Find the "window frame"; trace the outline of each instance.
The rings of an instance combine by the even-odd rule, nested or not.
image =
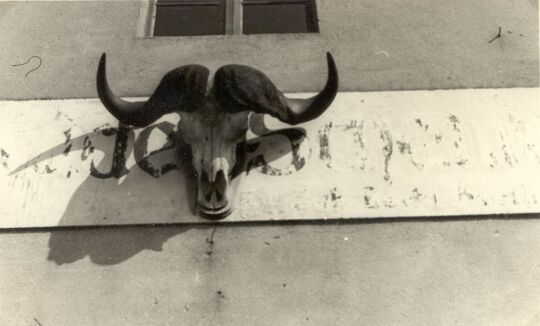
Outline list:
[[[306,9],[306,16],[307,32],[298,34],[302,34],[319,33],[318,15],[317,11],[316,0],[249,0],[224,0],[225,12],[224,18],[225,20],[225,34],[220,34],[206,35],[209,36],[235,35],[265,35],[263,34],[243,34],[243,6],[256,5],[270,5],[293,4],[304,4]],[[137,32],[138,37],[148,38],[167,37],[167,36],[154,36],[154,30],[158,0],[145,0],[140,8],[139,21],[140,21]],[[193,37],[198,35],[186,36],[170,36],[171,37]],[[195,1],[184,0],[187,6],[188,4]],[[160,4],[160,6],[170,6],[175,4]],[[217,0],[209,0],[213,3]]]

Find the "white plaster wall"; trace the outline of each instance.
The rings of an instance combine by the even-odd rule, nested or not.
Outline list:
[[[540,212],[540,152],[538,148],[540,141],[540,93],[538,88],[520,89],[506,89],[340,93],[329,110],[316,120],[296,126],[297,138],[289,140],[285,135],[260,137],[250,132],[250,143],[259,144],[256,152],[248,154],[248,161],[262,156],[267,165],[251,170],[243,179],[234,202],[235,210],[224,222],[244,221],[336,219],[426,216],[445,216]],[[92,165],[100,174],[111,171],[116,136],[107,132],[118,124],[97,99],[87,100],[27,101],[0,102],[0,114],[6,119],[0,125],[0,204],[5,212],[0,227],[25,227],[208,222],[197,215],[192,204],[195,200],[185,168],[166,173],[160,168],[166,164],[175,164],[175,150],[167,135],[173,133],[179,117],[175,115],[166,116],[148,128],[128,131],[125,153],[126,174],[119,178],[112,177],[104,179],[90,173]],[[267,117],[264,123],[269,132],[291,127]],[[142,164],[145,159],[157,169],[146,173]],[[252,116],[252,130],[261,129],[255,122],[260,116]],[[168,147],[171,148],[158,154],[148,154]],[[294,155],[292,143],[299,143]],[[44,134],[43,125],[49,126]]]

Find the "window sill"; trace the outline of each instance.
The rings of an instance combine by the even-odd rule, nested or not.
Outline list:
[[[136,39],[141,40],[163,40],[167,41],[176,40],[220,40],[233,39],[237,40],[240,39],[244,39],[248,40],[250,39],[265,38],[269,39],[273,38],[278,39],[286,38],[295,39],[313,39],[322,38],[322,33],[268,33],[266,34],[249,34],[215,35],[205,35],[183,36],[136,36]]]

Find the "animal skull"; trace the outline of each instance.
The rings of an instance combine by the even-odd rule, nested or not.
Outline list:
[[[115,95],[109,87],[106,75],[106,57],[104,52],[101,58],[97,73],[97,89],[99,97],[106,109],[123,124],[140,127],[148,126],[165,114],[176,112],[181,116],[178,126],[177,138],[191,146],[192,164],[196,171],[198,183],[197,204],[200,214],[206,218],[215,219],[223,218],[232,212],[234,197],[239,179],[234,171],[240,156],[245,156],[245,145],[250,112],[268,114],[288,124],[294,125],[315,119],[321,115],[330,105],[336,96],[338,88],[338,72],[331,54],[327,52],[328,75],[326,84],[323,90],[315,96],[307,99],[293,99],[285,97],[262,72],[248,66],[236,65],[225,65],[215,72],[212,88],[207,89],[209,70],[201,65],[188,65],[177,68],[167,73],[148,100],[140,102],[128,102]]]

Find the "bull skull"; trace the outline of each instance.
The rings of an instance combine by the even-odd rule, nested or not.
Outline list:
[[[271,115],[285,123],[293,125],[309,121],[318,117],[330,106],[338,91],[338,72],[331,54],[327,52],[328,75],[326,84],[323,90],[315,96],[307,99],[290,99],[278,90],[265,74],[251,67],[239,65],[227,65],[222,67],[215,73],[212,87],[207,91],[209,71],[206,67],[199,65],[185,65],[168,72],[148,100],[140,102],[128,102],[115,95],[109,87],[106,75],[106,57],[104,52],[101,58],[97,73],[97,89],[99,97],[106,109],[123,124],[138,127],[148,126],[165,114],[176,112],[181,116],[178,126],[177,138],[191,146],[192,164],[196,171],[198,180],[197,205],[199,213],[206,218],[215,219],[223,218],[232,212],[237,180],[233,171],[238,159],[237,155],[245,155],[245,145],[249,114],[252,112]]]

